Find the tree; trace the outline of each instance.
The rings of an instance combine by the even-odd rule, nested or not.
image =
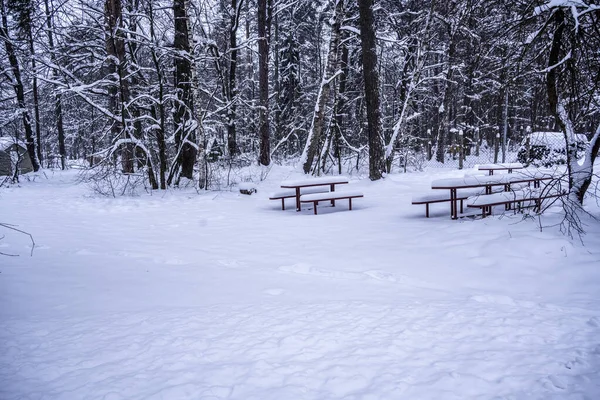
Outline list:
[[[377,180],[382,178],[382,174],[385,170],[383,146],[381,132],[381,116],[379,92],[379,76],[377,63],[376,40],[373,12],[373,0],[358,0],[360,17],[359,19],[361,36],[362,60],[365,94],[368,129],[369,155],[369,176],[371,180]]]
[[[55,94],[55,105],[54,109],[58,136],[58,140],[61,169],[66,169],[66,157],[65,134],[63,119],[62,95],[60,91]],[[50,56],[53,64],[56,65],[56,59],[55,48],[53,19],[52,16],[53,14],[50,9],[49,0],[44,0],[45,13],[48,39],[48,47],[50,51]],[[52,78],[54,80],[58,78],[58,74],[57,69],[53,67],[51,80]]]
[[[328,54],[324,72],[317,97],[310,128],[304,151],[301,157],[300,161],[303,165],[304,173],[310,173],[316,155],[321,144],[321,137],[323,129],[325,116],[325,109],[330,97],[330,89],[337,75],[338,53],[338,49],[340,38],[340,29],[342,21],[344,17],[344,0],[336,0],[330,37]],[[319,170],[318,166],[313,171],[318,174]]]
[[[174,180],[177,185],[181,176],[193,180],[193,168],[196,160],[197,152],[196,138],[197,122],[194,117],[194,94],[192,88],[192,79],[193,55],[190,38],[189,20],[187,12],[187,0],[173,0],[174,23],[175,29],[174,46],[175,50],[174,61],[175,66],[174,81],[177,98],[173,117],[175,125],[175,140],[177,148],[177,153],[169,175],[169,184]]]
[[[259,128],[260,148],[259,163],[265,166],[269,165],[271,161],[270,154],[269,106],[269,89],[268,66],[269,41],[270,21],[267,16],[271,4],[270,0],[258,0],[258,47],[259,69]]]
[[[568,186],[571,200],[582,205],[593,176],[593,165],[600,148],[600,96],[600,61],[597,56],[597,52],[600,47],[600,15],[598,7],[584,1],[574,2],[550,2],[536,9],[534,14],[547,16],[543,21],[543,27],[551,29],[547,68],[543,71],[546,76],[546,85],[550,110],[555,117],[557,123],[564,135],[567,161]],[[577,154],[576,130],[592,126],[588,121],[596,119],[596,125],[590,140],[583,164],[579,164],[580,155]]]
[[[9,35],[9,30],[7,14],[7,10],[5,6],[4,0],[0,0],[0,14],[2,23],[0,27],[0,38],[4,43],[5,48],[9,61],[12,74],[12,85],[17,99],[18,109],[21,116],[25,133],[26,144],[28,153],[31,160],[34,171],[38,171],[40,167],[37,157],[31,122],[30,114],[25,99],[25,90],[21,76],[21,67],[13,44],[12,39]]]

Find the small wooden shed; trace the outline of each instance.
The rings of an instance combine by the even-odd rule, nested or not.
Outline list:
[[[11,176],[14,172],[15,165],[18,169],[20,174],[28,173],[34,170],[29,156],[25,144],[10,137],[0,137],[0,176]]]

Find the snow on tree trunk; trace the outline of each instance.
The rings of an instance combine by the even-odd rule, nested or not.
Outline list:
[[[268,20],[267,16],[269,0],[258,0],[258,10],[257,14],[258,20],[258,47],[259,69],[259,126],[260,148],[259,163],[267,167],[271,162],[270,158],[269,115],[269,93],[268,70],[268,51],[269,53]]]
[[[317,155],[324,123],[326,105],[329,100],[332,82],[336,75],[338,49],[340,36],[340,29],[344,13],[344,0],[337,0],[334,12],[329,45],[328,55],[324,72],[319,89],[313,114],[312,120],[304,150],[300,159],[303,166],[303,170],[307,175],[311,171],[316,154]],[[319,168],[317,166],[313,171],[318,172]]]
[[[189,17],[187,11],[187,0],[173,0],[175,34],[174,38],[175,58],[174,62],[175,66],[174,81],[177,99],[173,116],[175,125],[175,140],[177,148],[177,154],[169,176],[169,185],[173,180],[177,186],[180,177],[193,179],[194,166],[197,154],[196,135],[197,124],[194,118],[194,94],[192,88],[192,76],[193,58],[190,37]]]
[[[16,54],[15,49],[12,44],[12,40],[9,35],[7,15],[4,0],[0,0],[0,10],[2,22],[0,26],[0,38],[4,42],[6,51],[14,79],[13,86],[17,99],[17,103],[21,114],[25,133],[27,151],[31,161],[32,165],[34,171],[38,171],[40,167],[36,153],[36,146],[34,140],[30,114],[25,101],[25,92],[22,79],[20,66]]]
[[[379,92],[379,76],[377,65],[376,38],[373,11],[373,0],[359,0],[359,20],[361,35],[362,61],[367,115],[369,151],[369,176],[371,180],[377,180],[382,178],[382,174],[385,170],[384,153],[381,131],[381,114]]]

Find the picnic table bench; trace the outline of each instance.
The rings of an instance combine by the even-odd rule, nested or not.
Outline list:
[[[277,191],[270,194],[269,199],[272,200],[281,200],[282,210],[285,210],[285,199],[292,198],[296,198],[296,191],[292,189],[287,189],[285,190]],[[314,187],[309,187],[301,188],[301,195],[307,194],[322,193],[329,193],[329,188],[322,186],[316,186]]]
[[[452,200],[449,193],[441,192],[438,191],[421,195],[413,196],[412,199],[412,205],[420,205],[425,204],[426,208],[426,217],[429,218],[429,214],[430,204],[435,203],[450,202]],[[463,204],[464,200],[468,199],[469,197],[485,193],[485,189],[479,188],[473,189],[465,189],[457,191],[457,195],[456,200],[460,202],[460,213],[463,213]],[[501,187],[496,187],[492,190],[499,191],[504,189]]]
[[[511,191],[511,185],[524,183],[529,184],[533,183],[534,188],[540,187],[540,181],[555,179],[552,174],[537,170],[509,174],[485,176],[470,176],[462,178],[453,178],[436,180],[432,182],[431,189],[444,189],[449,190],[451,206],[451,219],[458,219],[458,196],[457,189],[481,188],[485,188],[485,194],[492,194],[494,186],[498,186],[503,187],[506,192]]]
[[[323,193],[307,194],[301,195],[300,200],[301,203],[313,203],[314,215],[317,215],[317,207],[319,202],[324,201],[331,201],[333,206],[335,204],[335,200],[345,199],[349,199],[349,210],[352,210],[352,198],[359,198],[363,197],[363,193],[356,191],[345,191],[343,192],[331,192]]]
[[[505,170],[509,173],[514,172],[512,171],[518,169],[522,169],[525,167],[520,163],[502,163],[500,164],[483,164],[478,166],[478,170],[487,171],[489,172],[489,175],[493,175],[494,171]]]
[[[482,209],[482,219],[487,215],[491,215],[493,206],[505,205],[505,210],[510,210],[513,204],[517,205],[518,209],[522,208],[524,202],[534,202],[534,210],[540,211],[541,207],[542,201],[548,199],[563,196],[566,192],[559,190],[543,190],[540,188],[525,188],[520,190],[476,196],[471,197],[467,201],[467,207]]]
[[[329,189],[329,192],[335,192],[336,185],[348,184],[348,178],[344,176],[328,176],[322,177],[308,179],[283,181],[281,184],[281,188],[288,189],[293,189],[295,193],[296,203],[296,211],[301,211],[301,203],[300,198],[302,194],[300,190],[306,190],[306,188],[324,187]],[[332,206],[335,206],[335,199],[330,199]]]

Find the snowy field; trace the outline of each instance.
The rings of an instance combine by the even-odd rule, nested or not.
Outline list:
[[[48,178],[0,189],[0,222],[15,224],[34,235],[36,246],[31,258],[29,238],[6,230],[0,231],[0,252],[20,255],[0,258],[0,399],[237,399],[242,400],[355,399],[600,399],[600,223],[591,221],[583,243],[563,236],[555,225],[561,216],[551,210],[542,221],[548,227],[540,231],[537,221],[513,215],[485,219],[450,221],[448,204],[432,205],[432,218],[426,220],[424,206],[411,206],[411,195],[425,193],[433,179],[463,176],[464,172],[439,170],[390,176],[381,182],[353,179],[347,189],[363,190],[365,198],[356,200],[352,212],[343,201],[334,209],[323,204],[317,217],[309,211],[280,210],[280,202],[266,199],[282,180],[301,177],[289,168],[276,167],[251,197],[232,192],[209,192],[198,195],[193,189],[114,199],[95,196],[83,184],[74,184],[76,171],[48,173]],[[600,216],[599,207],[591,200],[590,211]]]

